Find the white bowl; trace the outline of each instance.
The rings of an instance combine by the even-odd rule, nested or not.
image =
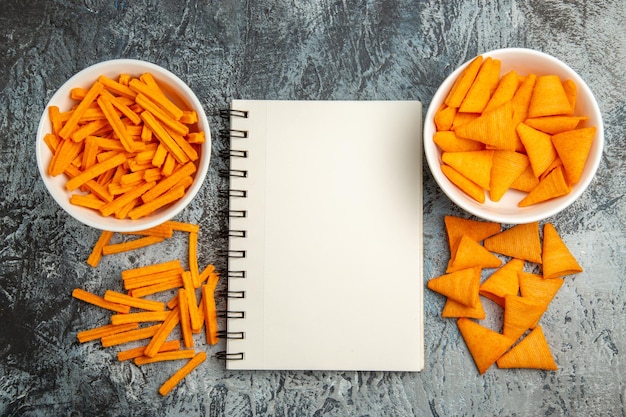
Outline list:
[[[160,224],[172,218],[182,211],[193,199],[201,187],[208,170],[211,153],[211,136],[209,124],[201,103],[191,89],[179,78],[169,71],[155,64],[138,60],[118,59],[99,63],[80,71],[59,88],[47,105],[40,120],[37,132],[36,153],[39,170],[45,185],[53,198],[66,212],[79,221],[96,229],[118,232],[130,232],[146,229]],[[101,75],[116,79],[122,73],[136,77],[146,72],[151,73],[170,99],[183,109],[196,111],[198,116],[197,130],[205,132],[206,142],[202,144],[193,183],[187,190],[183,198],[145,217],[134,220],[103,216],[94,210],[70,204],[71,193],[65,187],[67,179],[66,175],[48,176],[47,170],[52,154],[42,139],[52,130],[48,114],[48,106],[57,105],[61,112],[69,110],[75,103],[70,97],[70,90],[76,87],[88,88]],[[196,130],[195,125],[190,130]]]
[[[441,189],[455,204],[469,213],[486,220],[510,224],[520,224],[543,220],[560,212],[572,204],[587,188],[595,175],[601,159],[604,141],[603,122],[599,107],[590,89],[581,77],[567,65],[554,57],[538,51],[520,48],[506,48],[483,53],[483,57],[490,57],[501,60],[501,75],[513,70],[522,75],[533,73],[537,75],[556,74],[563,80],[572,79],[577,85],[577,98],[575,114],[588,116],[588,120],[580,125],[597,127],[596,135],[580,181],[572,187],[571,192],[566,195],[528,207],[518,207],[518,203],[526,193],[510,189],[499,202],[491,201],[487,193],[485,202],[481,204],[466,194],[449,181],[441,170],[441,149],[432,141],[435,132],[434,115],[445,99],[456,78],[470,61],[465,63],[446,78],[433,97],[425,117],[424,128],[424,148],[427,161],[433,176]]]

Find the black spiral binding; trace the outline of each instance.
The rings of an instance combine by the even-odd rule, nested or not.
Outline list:
[[[220,136],[224,139],[248,139],[248,132],[243,130],[229,129],[220,131]],[[236,198],[247,198],[247,190],[233,189],[229,187],[228,190],[224,190],[220,192],[221,196],[229,199]],[[218,359],[230,361],[233,360],[244,360],[244,352],[230,352],[222,351],[215,354]],[[231,117],[235,117],[248,118],[248,112],[234,109],[229,109],[220,111],[220,116],[224,119],[229,121]],[[245,311],[222,310],[217,313],[218,317],[229,319],[245,319]],[[223,158],[248,158],[248,150],[231,149],[220,153]],[[248,171],[244,170],[229,169],[220,171],[220,175],[227,178],[231,177],[244,178],[248,178]],[[235,339],[245,339],[245,332],[231,332],[227,331],[218,331],[218,338]],[[223,292],[218,292],[218,296],[234,299],[241,299],[246,297],[245,291],[225,291]],[[246,258],[246,250],[234,250],[230,248],[222,253],[230,259],[237,258]],[[245,279],[247,274],[245,270],[231,270],[229,266],[227,276],[228,279],[234,278]],[[228,234],[229,238],[247,238],[247,230],[236,230],[229,228]],[[228,213],[229,218],[243,218],[247,217],[247,211],[243,210],[229,210]]]

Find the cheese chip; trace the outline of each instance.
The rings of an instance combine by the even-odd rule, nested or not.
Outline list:
[[[455,256],[451,258],[446,271],[448,273],[460,270],[474,267],[487,268],[497,268],[502,264],[501,260],[490,252],[477,242],[466,235],[463,235],[460,241]]]
[[[550,223],[545,223],[543,230],[543,247],[542,251],[543,261],[542,265],[544,278],[549,279],[582,272],[583,270],[560,237],[554,226]]]
[[[504,307],[504,300],[507,295],[517,295],[519,291],[519,285],[517,273],[523,271],[524,265],[524,261],[520,259],[512,259],[490,275],[479,287],[479,294],[493,301],[501,307]]]
[[[480,320],[485,319],[486,315],[480,297],[478,301],[474,307],[469,307],[455,301],[451,299],[447,299],[446,303],[442,311],[442,318],[458,318],[462,317],[479,319]]]
[[[515,258],[527,260],[541,265],[541,243],[539,237],[539,226],[537,222],[516,225],[484,240],[484,247],[491,251]]]
[[[483,241],[484,239],[501,231],[501,226],[499,223],[467,219],[454,216],[448,215],[444,217],[444,221],[450,249],[451,259],[455,256],[457,249],[462,237],[465,235],[471,238],[477,242]]]
[[[446,274],[430,279],[427,284],[428,288],[464,305],[474,308],[479,299],[478,289],[479,289],[481,274],[481,268],[475,267]]]
[[[506,295],[505,300],[504,317],[503,334],[517,340],[528,330],[534,327],[547,308],[547,304],[544,304],[541,300],[513,295]]]
[[[555,362],[541,327],[539,325],[526,336],[526,337],[510,350],[502,355],[496,362],[499,368],[524,368],[548,370],[557,370],[558,368]]]
[[[596,130],[595,126],[587,128],[583,128],[557,134],[552,137],[552,142],[555,149],[563,163],[565,174],[570,185],[576,184],[580,179],[587,159],[592,146]]]
[[[467,318],[458,318],[457,325],[464,340],[481,375],[515,342],[507,336],[487,328]]]

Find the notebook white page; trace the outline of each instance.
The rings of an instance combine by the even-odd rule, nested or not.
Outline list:
[[[228,319],[227,328],[231,334],[242,332],[244,339],[227,339],[228,354],[243,353],[243,360],[227,360],[228,369],[358,370],[418,371],[424,367],[423,332],[421,103],[415,101],[274,101],[234,100],[231,109],[247,111],[248,118],[231,117],[231,129],[247,132],[248,138],[231,138],[231,150],[247,150],[247,158],[231,157],[231,170],[246,171],[246,177],[230,177],[231,190],[246,190],[247,196],[230,198],[230,211],[245,210],[246,218],[230,217],[230,230],[246,230],[246,237],[230,237],[230,250],[245,250],[245,258],[229,258],[229,271],[246,271],[246,278],[229,278],[228,289],[231,293],[243,291],[245,298],[228,298],[229,311],[245,311],[245,319]]]

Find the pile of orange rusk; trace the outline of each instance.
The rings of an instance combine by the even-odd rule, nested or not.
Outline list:
[[[183,197],[186,189],[192,184],[201,145],[206,141],[204,132],[191,130],[198,122],[198,114],[192,110],[183,110],[169,99],[151,74],[145,72],[138,79],[122,73],[116,80],[101,75],[88,89],[78,88],[71,89],[70,98],[78,103],[71,109],[63,112],[56,106],[49,106],[48,111],[53,131],[45,135],[44,140],[53,155],[48,167],[48,174],[54,176],[65,174],[68,178],[66,189],[73,193],[69,199],[72,204],[95,210],[104,216],[135,219],[143,217]]]
[[[139,249],[172,237],[174,232],[188,233],[188,269],[184,268],[185,263],[178,259],[121,271],[124,292],[108,290],[101,296],[76,287],[72,294],[75,298],[111,311],[110,323],[96,328],[80,331],[77,336],[80,343],[99,340],[103,347],[119,346],[147,340],[147,344],[125,349],[116,353],[119,361],[132,360],[138,366],[163,361],[188,360],[183,366],[162,384],[158,392],[165,396],[187,375],[206,359],[206,352],[194,350],[194,334],[201,334],[204,328],[207,343],[214,346],[218,341],[218,326],[214,293],[219,277],[212,264],[207,265],[201,272],[198,267],[197,248],[199,225],[170,221],[158,226],[134,233],[132,239],[112,244],[113,232],[103,231],[87,261],[92,267],[97,267],[102,256]],[[153,295],[159,295],[153,298],[170,297],[167,302],[146,298]],[[179,326],[178,334],[173,332]]]
[[[538,222],[516,225],[503,230],[499,223],[466,219],[453,216],[444,216],[451,256],[445,274],[431,279],[427,283],[428,288],[447,297],[441,317],[456,318],[459,330],[481,375],[495,362],[499,368],[527,368],[553,370],[557,367],[539,322],[542,316],[564,282],[565,276],[582,272],[582,269],[551,223],[544,223],[541,239]],[[477,322],[486,318],[481,297],[491,300],[503,309],[503,325],[500,333]],[[541,266],[541,274],[524,271],[527,263]],[[486,269],[496,269],[482,282],[482,272]]]
[[[575,114],[577,87],[573,80],[562,80],[556,75],[518,74],[514,69],[500,77],[501,61],[478,55],[460,74],[434,118],[436,129],[433,140],[441,150],[441,169],[444,175],[461,190],[478,202],[484,203],[487,191],[491,200],[497,203],[510,188],[524,193],[517,206],[525,207],[568,194],[572,186],[580,181],[596,132],[596,127],[579,127],[589,117]]]

